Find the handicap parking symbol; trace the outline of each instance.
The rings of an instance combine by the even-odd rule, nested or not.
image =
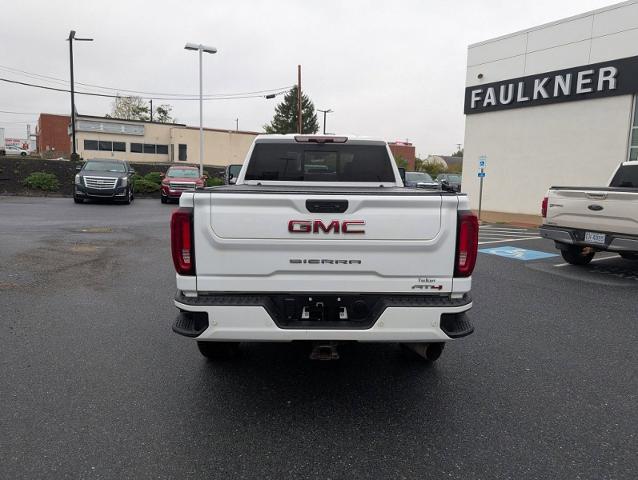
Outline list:
[[[502,246],[500,247],[479,249],[480,252],[524,261],[533,260],[558,256],[557,254],[549,253],[541,251],[531,250],[509,246]]]

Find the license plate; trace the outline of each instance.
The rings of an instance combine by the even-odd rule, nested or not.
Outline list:
[[[585,232],[585,236],[584,238],[585,242],[595,243],[598,244],[605,244],[606,240],[606,235],[601,233],[587,232]]]

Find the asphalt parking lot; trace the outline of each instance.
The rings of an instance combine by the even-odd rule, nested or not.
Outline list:
[[[435,478],[480,479],[503,478],[634,479],[638,470],[637,323],[638,264],[601,254],[588,268],[566,266],[551,243],[537,237],[536,230],[500,225],[482,226],[478,264],[473,279],[475,334],[448,345],[440,360],[432,367],[405,357],[395,345],[357,345],[343,349],[337,362],[308,361],[308,350],[296,345],[247,344],[234,362],[211,364],[198,354],[194,342],[171,333],[175,287],[168,242],[168,215],[176,207],[138,198],[131,206],[100,204],[75,205],[70,199],[0,197],[0,300],[2,307],[0,346],[0,478]]]

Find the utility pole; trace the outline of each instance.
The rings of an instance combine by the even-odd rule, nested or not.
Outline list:
[[[153,99],[150,99],[150,120],[152,123],[153,119]]]
[[[238,124],[239,119],[237,118],[235,119],[236,127],[236,132],[238,132],[239,131]]]
[[[70,72],[71,105],[71,118],[72,140],[72,151],[71,160],[77,160],[76,137],[76,127],[75,123],[76,113],[74,95],[74,74],[73,51],[73,41],[94,41],[90,38],[76,38],[75,36],[76,32],[72,29],[67,40],[69,42]]]
[[[333,113],[333,110],[329,109],[325,110],[317,109],[318,112],[322,112],[323,114],[323,133],[325,136],[326,132],[326,114],[331,113]]]
[[[298,97],[297,101],[298,105],[297,104],[298,114],[298,133],[301,134],[303,133],[302,128],[303,123],[302,114],[302,100],[301,77],[301,65],[298,65]]]

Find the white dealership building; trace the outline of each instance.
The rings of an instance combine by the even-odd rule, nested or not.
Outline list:
[[[466,117],[463,169],[463,190],[469,194],[472,208],[477,209],[479,201],[479,157],[485,157],[482,209],[488,218],[506,218],[508,214],[539,215],[541,200],[550,185],[602,186],[607,183],[613,171],[620,162],[638,158],[638,117],[636,105],[638,90],[638,0],[625,2],[475,44],[469,46],[464,109]]]

